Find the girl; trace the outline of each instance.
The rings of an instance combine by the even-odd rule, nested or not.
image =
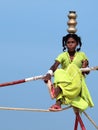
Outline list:
[[[55,60],[55,62],[50,68],[48,71],[48,72],[44,79],[45,82],[49,82],[47,81],[50,80],[52,75],[54,74],[54,82],[52,86],[51,91],[53,98],[56,98],[56,103],[49,108],[50,110],[61,109],[61,104],[70,105],[83,111],[88,107],[93,107],[94,105],[92,101],[91,97],[86,85],[85,80],[85,74],[88,74],[89,72],[82,73],[80,70],[80,68],[84,68],[88,66],[88,60],[84,52],[80,52],[81,47],[82,45],[81,40],[79,36],[75,34],[66,34],[68,35],[64,36],[62,41],[63,45],[63,50],[64,52],[59,55],[58,56]],[[61,65],[61,68],[58,68],[59,65]],[[64,50],[68,49],[67,50],[67,51]]]

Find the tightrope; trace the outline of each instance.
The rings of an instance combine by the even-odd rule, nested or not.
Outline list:
[[[19,111],[23,111],[36,112],[58,112],[66,110],[70,108],[72,108],[72,106],[68,106],[66,107],[65,107],[59,110],[54,110],[52,111],[48,109],[38,109],[28,108],[24,108],[10,107],[0,107],[0,110],[10,110]],[[92,117],[88,116],[86,112],[83,112],[84,114],[94,126],[97,130],[98,130],[98,127],[95,123],[91,118]]]
[[[70,108],[72,107],[70,106],[63,108],[59,110],[55,110],[51,111],[48,109],[40,109],[26,108],[22,108],[8,107],[0,107],[0,110],[12,110],[19,111],[23,111],[36,112],[58,112],[69,109]]]

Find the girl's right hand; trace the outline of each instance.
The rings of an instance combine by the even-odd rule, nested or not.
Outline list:
[[[47,81],[50,80],[51,80],[51,75],[49,74],[45,74],[47,75],[43,78],[45,83],[49,82]]]

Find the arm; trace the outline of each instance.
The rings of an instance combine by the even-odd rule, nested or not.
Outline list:
[[[59,65],[61,63],[59,61],[55,61],[55,63],[50,67],[50,71],[51,69],[54,73],[55,71]]]
[[[58,66],[59,66],[60,62],[59,61],[55,61],[55,62],[50,68],[48,71],[48,72],[44,78],[44,82],[47,83],[47,81],[51,79],[52,73],[54,73]],[[51,72],[51,73],[50,74],[50,72]]]
[[[87,59],[86,59],[82,61],[82,68],[84,68],[88,67],[89,63]]]

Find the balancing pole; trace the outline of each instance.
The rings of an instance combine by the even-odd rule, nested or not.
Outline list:
[[[1,82],[0,87],[10,86],[11,85],[20,84],[26,82],[28,82],[34,80],[42,79],[46,76],[44,75],[38,75],[40,76],[36,76],[23,79],[9,82],[2,83]]]
[[[23,79],[9,82],[1,83],[0,82],[0,87],[3,87],[12,85],[19,84],[31,81],[35,80],[44,79],[44,77],[47,75],[38,75],[40,76],[36,76]],[[87,71],[98,70],[98,66],[94,67],[90,67],[84,68],[79,69],[84,72],[85,71]],[[49,84],[51,84],[50,81]]]

